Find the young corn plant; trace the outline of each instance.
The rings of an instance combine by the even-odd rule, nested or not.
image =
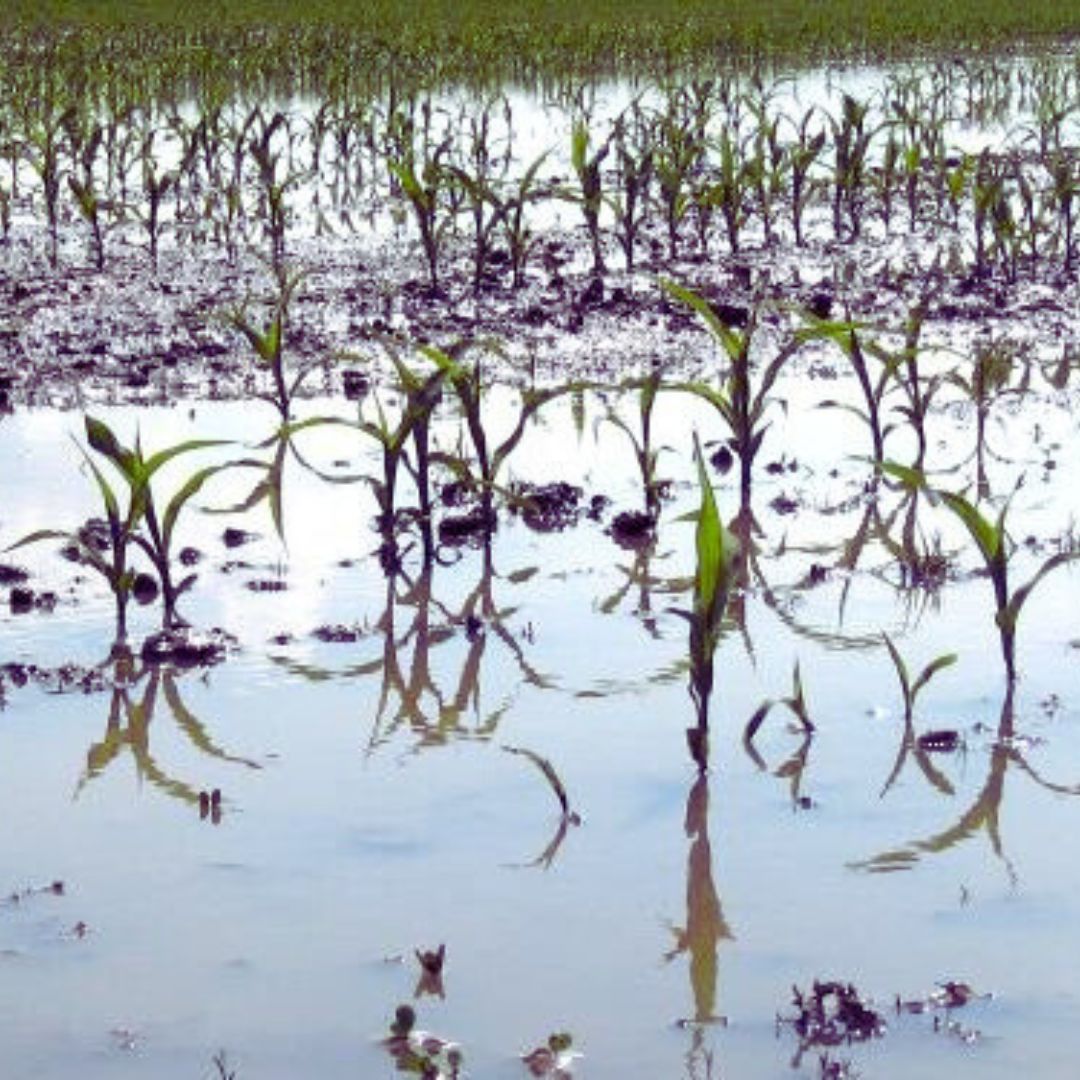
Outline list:
[[[154,153],[155,130],[151,129],[145,135],[142,142],[140,159],[142,187],[145,210],[140,210],[139,215],[146,230],[150,263],[153,270],[157,271],[159,239],[161,231],[161,210],[169,191],[177,181],[177,175],[171,171],[159,172]]]
[[[40,181],[45,207],[48,235],[48,257],[50,265],[55,268],[58,262],[58,240],[61,181],[63,176],[62,155],[66,129],[75,110],[57,111],[47,104],[41,117],[26,115],[23,120],[23,131],[22,152]]]
[[[827,399],[819,403],[818,408],[839,409],[850,413],[867,425],[871,435],[874,461],[881,461],[884,457],[884,443],[893,427],[884,422],[884,399],[906,354],[891,355],[876,347],[864,345],[861,333],[865,325],[851,321],[837,322],[818,318],[809,313],[804,313],[805,326],[795,334],[800,344],[813,340],[830,340],[841,349],[854,371],[863,399],[862,407]],[[869,362],[871,358],[882,362],[876,377],[872,374]]]
[[[272,265],[278,273],[282,273],[285,265],[288,218],[287,192],[306,177],[306,173],[282,167],[283,154],[291,156],[292,138],[288,120],[284,113],[277,111],[268,122],[264,121],[260,112],[256,135],[249,142],[249,152],[256,165],[260,183],[263,211],[266,217],[265,227],[270,243]],[[280,132],[282,140],[274,141]]]
[[[600,224],[600,215],[603,204],[602,166],[611,148],[611,134],[593,151],[590,146],[591,136],[586,120],[581,119],[574,124],[571,137],[571,163],[578,180],[578,190],[571,196],[581,207],[592,252],[593,265],[592,272],[594,277],[602,277],[605,271]]]
[[[444,162],[452,147],[452,137],[449,133],[433,150],[425,137],[421,142],[421,150],[416,149],[414,121],[402,113],[397,113],[390,118],[396,132],[394,139],[400,153],[388,162],[390,172],[408,203],[417,225],[427,267],[429,287],[436,295],[440,290],[439,265],[447,233],[453,221],[453,212],[447,201],[447,195],[453,175]]]
[[[642,482],[645,513],[654,525],[660,516],[662,484],[657,473],[658,458],[663,447],[654,447],[652,436],[652,416],[657,397],[662,385],[663,373],[659,367],[654,367],[647,376],[628,382],[627,387],[638,391],[638,411],[640,423],[640,438],[627,421],[622,418],[614,409],[609,409],[607,420],[625,433],[632,443]]]
[[[52,529],[38,530],[19,540],[12,548],[49,539],[59,539],[75,545],[82,560],[106,580],[114,596],[116,615],[113,654],[120,655],[127,650],[127,607],[135,577],[129,561],[130,548],[136,543],[147,551],[161,577],[163,596],[167,596],[166,625],[174,623],[176,598],[192,583],[186,580],[174,586],[169,572],[171,541],[177,517],[186,503],[217,468],[200,470],[191,476],[169,502],[163,519],[158,522],[151,489],[152,478],[166,463],[183,454],[221,444],[215,440],[188,440],[145,457],[138,439],[133,450],[122,446],[104,422],[88,416],[85,420],[86,439],[91,449],[104,458],[118,471],[127,491],[126,505],[122,507],[116,491],[84,448],[78,446],[100,494],[107,524],[106,544],[101,548],[85,530],[67,531]],[[139,535],[140,528],[153,519],[148,539]]]
[[[940,500],[963,525],[978,550],[985,572],[993,587],[995,603],[995,619],[1008,682],[1010,686],[1016,681],[1015,640],[1020,615],[1034,588],[1052,571],[1079,558],[1080,552],[1060,551],[1047,558],[1027,582],[1017,588],[1010,585],[1010,563],[1015,547],[1006,530],[1006,519],[1011,500],[1006,501],[995,519],[988,518],[971,502],[960,493],[931,488],[927,489],[933,499]],[[882,465],[884,469],[907,486],[921,488],[927,487],[923,473],[888,461]]]
[[[318,361],[301,364],[293,375],[287,370],[284,357],[285,334],[289,307],[296,289],[303,279],[303,273],[290,274],[281,266],[275,270],[277,289],[270,321],[262,329],[250,320],[246,305],[242,305],[226,313],[226,322],[248,341],[254,352],[257,365],[269,373],[272,387],[270,391],[256,393],[257,397],[275,406],[283,425],[290,422],[294,398],[302,387],[303,383],[318,366]]]
[[[791,182],[791,199],[792,223],[796,245],[802,247],[805,243],[803,228],[804,215],[819,186],[812,177],[812,171],[820,156],[825,144],[826,134],[824,130],[812,131],[815,110],[811,109],[803,117],[798,126],[794,143],[789,146],[787,151]]]
[[[507,163],[505,154],[499,153],[492,125],[492,104],[487,104],[469,119],[467,126],[467,147],[459,162],[448,165],[452,182],[460,191],[466,213],[471,220],[473,237],[473,290],[475,295],[479,295],[484,285],[496,234],[506,210],[497,194],[497,185],[506,169]]]
[[[689,647],[690,657],[689,693],[695,708],[696,724],[686,730],[687,745],[693,760],[701,773],[707,769],[709,756],[709,706],[714,680],[714,660],[729,600],[736,584],[740,545],[738,539],[724,525],[720,517],[698,438],[695,432],[694,453],[701,499],[697,517],[695,540],[696,562],[692,611],[676,610],[690,625]]]
[[[191,473],[169,500],[159,516],[150,482],[156,472],[165,464],[181,454],[226,444],[221,440],[190,440],[145,457],[138,437],[133,451],[123,447],[105,422],[86,417],[86,425],[89,444],[110,462],[132,491],[132,500],[139,498],[143,505],[141,528],[132,535],[133,542],[143,550],[158,574],[163,608],[163,627],[169,630],[185,624],[175,611],[178,598],[193,586],[197,575],[191,573],[176,583],[173,579],[173,542],[179,516],[189,502],[212,476],[230,467],[231,463],[208,466]]]
[[[741,232],[750,215],[749,191],[752,179],[749,168],[743,157],[737,128],[725,123],[714,144],[719,154],[718,172],[715,179],[701,188],[697,195],[698,199],[711,209],[718,208],[724,223],[729,248],[732,255],[740,251]]]
[[[612,145],[614,149],[616,174],[615,191],[605,199],[614,216],[616,239],[623,252],[627,274],[633,272],[635,263],[635,249],[639,234],[645,222],[648,196],[654,173],[654,152],[652,131],[636,102],[615,119],[612,131]]]
[[[481,511],[490,531],[496,524],[494,497],[500,489],[499,478],[503,467],[524,436],[529,423],[545,405],[563,395],[581,388],[583,384],[572,382],[542,389],[528,388],[523,390],[516,420],[510,432],[501,442],[494,444],[485,425],[484,404],[488,387],[480,359],[468,364],[462,358],[469,345],[461,345],[446,352],[434,346],[421,346],[420,350],[436,367],[458,399],[472,445],[475,462],[470,463],[463,454],[451,455],[440,453],[432,458],[450,469],[466,484],[480,494]]]
[[[105,264],[104,231],[103,214],[113,208],[112,202],[104,198],[99,189],[96,176],[98,155],[104,138],[104,131],[100,123],[92,123],[74,111],[67,114],[65,129],[72,158],[77,167],[77,172],[68,173],[67,180],[79,213],[90,229],[90,251],[96,270],[103,271]]]
[[[397,388],[403,398],[403,407],[395,424],[390,420],[377,397],[375,401],[376,418],[374,422],[361,418],[357,425],[361,431],[377,441],[382,449],[383,479],[369,478],[379,506],[379,527],[384,537],[385,555],[396,554],[396,537],[397,520],[396,491],[399,469],[402,464],[412,473],[419,504],[419,521],[426,561],[432,550],[432,515],[430,489],[430,421],[441,398],[449,370],[438,365],[433,373],[421,375],[411,369],[390,344],[386,347],[397,376]],[[416,462],[410,461],[407,450],[411,440]],[[420,346],[420,352],[426,355],[428,350]]]
[[[905,329],[904,343],[900,354],[891,354],[875,343],[871,343],[870,351],[882,358],[886,370],[893,372],[893,386],[902,392],[906,400],[896,407],[896,411],[906,418],[916,438],[916,456],[913,464],[915,468],[922,469],[927,448],[926,421],[934,398],[946,383],[946,378],[939,374],[926,377],[920,372],[919,363],[921,333],[930,296],[925,294],[909,313]]]
[[[965,400],[975,410],[976,436],[974,453],[976,466],[976,491],[980,499],[988,498],[990,489],[985,460],[989,451],[986,433],[987,423],[994,405],[1009,395],[1022,395],[1027,391],[1028,369],[1024,370],[1019,382],[1012,384],[1018,362],[1014,349],[1007,341],[991,340],[977,345],[970,370],[967,374],[956,367],[948,375],[946,381],[961,392]]]
[[[730,366],[729,371],[719,388],[700,382],[673,384],[672,388],[691,393],[712,405],[721,416],[729,432],[728,444],[740,463],[741,514],[750,512],[753,464],[762,444],[769,425],[765,420],[765,414],[774,401],[772,391],[781,370],[802,344],[797,336],[783,345],[778,352],[762,369],[755,387],[751,353],[759,311],[752,310],[746,328],[741,332],[726,324],[709,303],[699,294],[666,279],[661,283],[667,292],[690,307],[701,319],[723,349]]]
[[[840,240],[846,226],[849,237],[856,238],[860,235],[866,191],[866,177],[870,147],[878,129],[869,126],[868,119],[871,103],[858,101],[846,92],[842,98],[840,116],[829,116],[834,151],[832,212],[834,236]]]
[[[680,225],[692,206],[690,182],[704,155],[704,146],[693,127],[686,122],[686,103],[681,106],[678,98],[669,105],[668,112],[659,118],[656,129],[653,165],[667,230],[669,259],[674,261],[677,256]]]
[[[1057,152],[1049,158],[1047,164],[1052,180],[1052,201],[1057,210],[1060,221],[1060,241],[1063,252],[1063,271],[1068,276],[1072,276],[1075,266],[1074,243],[1075,219],[1075,203],[1080,190],[1080,173],[1071,153]]]
[[[774,206],[785,190],[790,159],[785,147],[780,138],[780,115],[770,116],[768,110],[769,100],[767,96],[761,100],[751,103],[749,107],[755,123],[755,129],[752,135],[753,153],[751,157],[750,180],[762,222],[766,247],[772,246],[775,241],[774,221],[775,217]]]
[[[507,194],[498,195],[497,212],[509,253],[513,288],[518,289],[524,286],[528,258],[534,247],[536,238],[528,225],[525,212],[528,206],[540,201],[544,193],[537,181],[538,173],[551,151],[544,151],[533,160]]]

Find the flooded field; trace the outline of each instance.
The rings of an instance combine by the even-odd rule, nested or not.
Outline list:
[[[919,528],[940,540],[946,566],[937,582],[905,587],[889,548],[888,524],[904,493],[866,490],[867,469],[839,453],[859,428],[822,433],[821,414],[793,409],[768,437],[784,468],[762,472],[751,570],[716,651],[710,770],[701,774],[687,754],[685,729],[694,725],[685,609],[695,568],[694,525],[677,519],[696,505],[688,430],[716,423],[705,409],[662,395],[654,419],[670,490],[654,540],[621,547],[609,534],[615,514],[642,504],[627,436],[605,418],[613,406],[630,422],[632,401],[591,393],[540,412],[511,459],[514,480],[579,485],[583,514],[550,531],[505,513],[489,541],[438,545],[431,564],[404,541],[400,574],[380,571],[374,502],[364,485],[333,486],[290,460],[282,475],[284,544],[264,507],[238,518],[188,514],[181,541],[200,552],[199,579],[180,609],[196,628],[223,627],[238,640],[225,661],[209,668],[142,664],[114,683],[111,593],[44,545],[9,553],[56,605],[3,613],[5,863],[12,895],[2,911],[5,1041],[21,1075],[199,1075],[220,1046],[244,1075],[375,1075],[393,1070],[380,1043],[399,1002],[414,1000],[422,1026],[460,1042],[471,1075],[520,1075],[519,1051],[569,1030],[589,1075],[782,1075],[799,1053],[790,986],[849,980],[880,1009],[888,1033],[866,1045],[809,1041],[800,1066],[814,1076],[821,1052],[877,1075],[1008,1075],[1021,1066],[1052,1076],[1069,1056],[1078,1008],[1067,936],[1076,919],[1077,871],[1061,845],[1080,812],[1075,575],[1060,569],[1023,610],[1015,694],[1008,691],[994,624],[993,590],[943,507],[919,509]],[[30,410],[5,418],[5,539],[51,522],[74,525],[95,513],[95,491],[65,435],[81,436],[74,415]],[[1011,567],[1025,581],[1075,515],[1075,464],[1061,458],[1049,484],[1034,470],[1009,510],[1020,544]],[[115,432],[141,430],[147,451],[199,435],[254,442],[263,431],[249,405],[200,405],[102,413]],[[295,442],[315,469],[378,473],[379,460],[356,434],[314,430]],[[919,696],[910,728],[883,630],[916,672],[941,652],[960,654]],[[779,708],[747,745],[743,728],[764,698],[784,698],[797,660],[814,733]],[[1050,442],[1075,437],[1075,422],[1063,403],[1044,399],[1037,422]],[[1001,418],[1000,446],[1033,445],[1027,412]],[[225,507],[248,490],[227,474],[199,502]],[[98,668],[103,685],[88,692],[63,680],[63,665]],[[970,425],[944,414],[935,429],[959,453]],[[442,975],[427,979],[413,953],[446,945]],[[510,428],[517,402],[509,392],[494,399],[493,427]],[[947,984],[967,985],[977,998],[952,1011],[939,1002]],[[132,611],[133,641],[157,628],[158,608]],[[566,814],[535,757],[550,763],[569,801]],[[225,546],[226,524],[259,534],[233,550]],[[720,480],[720,507],[737,506],[736,491]],[[449,410],[436,435],[448,444],[455,424]],[[929,1006],[896,1015],[896,997]],[[321,416],[342,402],[309,402]]]
[[[582,104],[408,102],[356,115],[297,107],[218,113],[216,135],[191,105],[131,119],[130,159],[57,108],[65,199],[52,217],[43,146],[11,157],[0,279],[9,314],[0,342],[0,913],[0,1038],[10,1076],[289,1078],[301,1076],[882,1077],[1070,1076],[1080,1051],[1080,993],[1075,979],[1080,873],[1068,839],[1080,822],[1080,675],[1075,244],[1076,108],[1046,111],[1055,93],[1074,101],[1073,69],[946,85],[908,73],[723,93],[696,89]],[[119,213],[120,190],[138,177],[146,211],[163,176],[161,249],[147,217]],[[445,145],[470,116],[517,123],[507,130]],[[679,168],[672,157],[698,117],[700,143]],[[626,199],[635,190],[649,211],[636,225]]]

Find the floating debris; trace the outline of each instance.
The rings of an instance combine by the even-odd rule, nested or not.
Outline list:
[[[804,1055],[811,1050],[823,1050],[882,1037],[887,1029],[886,1021],[869,999],[863,998],[853,984],[836,981],[823,982],[815,980],[810,990],[804,992],[794,985],[792,1001],[796,1011],[794,1016],[777,1016],[777,1026],[790,1026],[800,1039],[792,1065],[798,1068]],[[836,1072],[828,1075],[843,1076],[851,1073]]]
[[[532,1077],[547,1077],[553,1080],[563,1080],[571,1076],[573,1062],[584,1055],[572,1050],[573,1038],[569,1032],[558,1032],[550,1034],[545,1044],[520,1055],[521,1059]]]
[[[919,749],[926,752],[935,753],[952,753],[958,750],[963,744],[960,734],[954,729],[939,729],[929,731],[919,736],[916,741]]]
[[[234,636],[219,628],[215,628],[205,631],[198,631],[188,627],[179,627],[154,633],[144,641],[140,653],[142,660],[149,664],[171,664],[183,668],[212,666],[224,660],[227,654],[238,647],[238,641]]]
[[[459,1080],[463,1061],[462,1051],[456,1043],[416,1028],[416,1011],[410,1004],[400,1004],[395,1011],[395,1017],[390,1026],[390,1033],[381,1043],[394,1060],[398,1071],[417,1074],[428,1080]]]
[[[21,890],[15,891],[0,899],[0,906],[17,906],[35,897],[47,895],[61,896],[65,895],[65,883],[61,880],[57,879],[46,885],[28,887]]]

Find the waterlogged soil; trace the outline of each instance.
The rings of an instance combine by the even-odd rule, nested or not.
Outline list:
[[[6,550],[37,528],[77,529],[102,512],[92,476],[69,437],[83,438],[82,409],[149,452],[189,438],[231,440],[198,453],[197,464],[273,457],[276,414],[252,394],[267,387],[221,313],[268,290],[263,264],[165,251],[156,275],[117,237],[104,273],[80,269],[81,235],[64,231],[59,274],[45,267],[39,232],[18,228],[0,258],[8,324],[3,340],[0,501],[0,899],[0,1037],[11,1076],[389,1076],[425,1058],[453,1076],[456,1051],[416,1031],[458,1044],[463,1075],[628,1077],[1069,1076],[1080,1053],[1080,1005],[1073,960],[1080,947],[1080,871],[1066,841],[1080,825],[1080,585],[1065,565],[1032,590],[1018,623],[1016,687],[1008,690],[991,585],[974,545],[949,509],[873,474],[867,428],[849,409],[863,402],[845,356],[835,346],[810,348],[781,372],[756,468],[742,573],[716,653],[708,772],[690,760],[686,732],[695,722],[689,646],[698,492],[691,433],[699,432],[724,520],[739,512],[738,482],[717,413],[685,392],[662,391],[652,418],[663,504],[649,529],[634,447],[618,420],[640,435],[639,396],[617,384],[661,361],[670,380],[717,371],[717,347],[654,279],[669,272],[737,313],[763,295],[841,317],[848,308],[893,348],[934,258],[924,238],[767,251],[753,244],[738,260],[646,259],[634,277],[612,270],[596,290],[573,208],[545,236],[524,290],[494,285],[474,299],[459,257],[440,296],[423,286],[408,229],[364,246],[297,240],[294,260],[309,271],[289,319],[289,362],[333,358],[296,407],[296,419],[398,411],[381,340],[387,333],[440,342],[491,332],[503,342],[484,416],[494,442],[515,429],[524,385],[575,376],[601,383],[545,405],[507,461],[494,530],[451,469],[435,468],[435,557],[428,562],[406,514],[390,575],[371,481],[382,474],[377,445],[354,428],[316,426],[295,434],[280,471],[280,534],[251,466],[214,475],[178,521],[178,561],[197,579],[179,603],[191,635],[162,643],[160,606],[148,588],[130,612],[131,664],[112,659],[113,601],[101,578],[51,542]],[[1013,588],[1077,543],[1076,376],[1062,360],[1077,330],[1075,287],[1047,267],[1016,285],[944,274],[929,299],[925,340],[964,351],[993,335],[1012,341],[1010,385],[989,407],[984,448],[977,455],[975,411],[958,386],[944,381],[928,415],[926,465],[933,485],[974,495],[981,471],[987,514],[1008,508]],[[939,655],[957,653],[919,692],[909,720],[883,631],[917,675]],[[449,458],[464,436],[449,393],[435,415],[432,445]],[[891,394],[889,456],[910,462],[917,443]],[[927,350],[924,376],[957,371],[957,353]],[[766,349],[790,330],[790,311],[767,315]],[[195,455],[162,469],[163,491],[179,488]],[[745,726],[766,699],[777,702],[751,740]],[[813,733],[795,719],[799,682]]]
[[[666,277],[699,291],[736,327],[755,310],[780,334],[807,317],[859,320],[882,333],[900,334],[916,305],[923,307],[924,342],[969,353],[979,337],[1005,337],[1044,364],[1077,350],[1077,278],[1055,225],[1047,161],[1035,144],[1051,139],[1038,99],[1008,102],[986,117],[965,116],[962,90],[940,132],[952,169],[967,155],[1007,181],[1017,254],[1011,266],[1001,237],[982,228],[987,264],[977,266],[971,191],[949,212],[943,178],[927,166],[914,174],[914,214],[899,179],[891,180],[888,221],[881,193],[883,129],[897,127],[903,114],[885,106],[909,84],[890,69],[842,69],[781,79],[750,94],[776,123],[781,144],[802,119],[824,137],[847,92],[867,108],[871,145],[862,186],[865,211],[837,229],[830,204],[828,152],[820,155],[808,176],[801,244],[794,243],[790,190],[777,191],[767,236],[751,187],[745,188],[740,246],[733,252],[717,205],[707,217],[685,208],[673,244],[655,188],[635,241],[633,269],[627,271],[612,203],[623,198],[610,145],[601,166],[604,271],[596,271],[569,151],[573,124],[584,114],[591,124],[590,151],[614,130],[615,117],[635,101],[663,111],[665,95],[618,84],[583,91],[579,102],[549,101],[511,91],[496,101],[468,103],[493,125],[485,153],[506,156],[501,184],[512,187],[535,159],[539,168],[524,212],[528,257],[516,288],[504,231],[495,229],[485,273],[476,281],[468,207],[438,218],[438,286],[431,283],[416,221],[386,169],[389,148],[377,164],[336,160],[329,137],[312,149],[313,102],[262,103],[264,126],[277,105],[289,126],[268,142],[279,159],[296,160],[288,185],[283,265],[303,277],[288,312],[285,352],[291,365],[319,365],[307,392],[337,393],[351,368],[369,369],[389,340],[447,345],[467,338],[498,342],[500,364],[519,377],[612,379],[640,374],[656,364],[687,375],[715,369],[715,350],[687,310],[659,286]],[[268,388],[246,342],[229,323],[233,313],[267,321],[277,292],[265,203],[249,146],[233,225],[220,221],[222,197],[196,169],[164,200],[158,256],[150,258],[140,193],[98,176],[106,203],[102,268],[96,268],[90,230],[65,192],[60,202],[56,263],[51,262],[39,179],[25,161],[14,169],[0,250],[0,297],[7,318],[0,330],[0,405],[162,404],[183,398],[236,400]],[[434,124],[432,133],[472,149],[459,98],[449,93],[409,112],[409,124]],[[177,136],[170,126],[193,122],[181,106],[156,118],[156,170],[177,169]],[[1038,207],[1039,239],[1022,241],[1022,178]],[[391,120],[376,102],[369,137],[390,139]],[[1067,109],[1053,135],[1069,150],[1078,133]],[[1024,61],[1008,79],[1023,85]]]
[[[900,333],[916,304],[925,304],[924,341],[967,353],[986,334],[1006,339],[1046,365],[1077,351],[1076,282],[1047,261],[1014,282],[943,266],[942,249],[927,232],[839,242],[820,238],[803,248],[751,246],[736,256],[684,242],[685,255],[671,259],[660,236],[645,237],[635,272],[627,274],[614,252],[603,278],[595,277],[577,212],[566,210],[540,243],[522,287],[512,288],[507,271],[473,290],[468,246],[454,245],[437,291],[421,275],[422,254],[409,228],[382,231],[361,242],[301,237],[291,248],[289,266],[304,274],[289,312],[285,347],[289,364],[317,366],[305,392],[349,392],[351,376],[372,378],[387,341],[432,343],[445,347],[464,339],[498,342],[499,363],[519,378],[614,380],[639,376],[655,364],[687,377],[715,369],[716,349],[686,308],[666,294],[659,282],[666,277],[699,291],[736,327],[764,302],[771,306],[762,318],[780,334],[803,318],[855,319],[886,332]],[[116,241],[102,272],[86,266],[85,242],[72,224],[59,272],[44,261],[40,230],[31,228],[0,248],[0,294],[7,317],[0,334],[0,406],[84,407],[96,403],[162,404],[184,398],[233,400],[270,389],[246,342],[229,325],[230,314],[241,309],[256,322],[269,320],[277,285],[263,257],[251,249],[231,263],[221,252],[185,249],[163,253],[154,272],[136,243]]]

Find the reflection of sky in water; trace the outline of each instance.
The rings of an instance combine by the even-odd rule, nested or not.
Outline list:
[[[374,1040],[416,984],[412,950],[447,942],[446,999],[418,1002],[423,1026],[462,1040],[473,1076],[521,1076],[515,1052],[569,1028],[593,1077],[686,1075],[687,1049],[712,1050],[726,1074],[779,1075],[793,1047],[772,1034],[793,982],[849,977],[881,1002],[928,993],[938,979],[961,978],[1001,996],[971,1013],[992,1039],[961,1054],[919,1018],[900,1020],[873,1060],[911,1075],[1009,1076],[1022,1056],[1041,1075],[1054,1073],[1056,1047],[1079,1052],[1070,943],[1080,879],[1056,840],[1074,830],[1079,803],[1039,784],[1076,782],[1075,574],[1062,571],[1034,596],[1021,624],[1016,730],[1044,740],[1006,761],[992,750],[1003,684],[986,580],[966,574],[923,611],[895,592],[888,553],[872,542],[853,571],[799,590],[812,562],[832,564],[862,518],[865,432],[849,415],[811,408],[846,384],[785,377],[760,462],[755,503],[764,531],[743,637],[731,630],[717,653],[706,823],[687,814],[705,803],[686,755],[685,625],[670,609],[688,604],[694,525],[675,520],[696,504],[689,458],[692,427],[711,439],[717,423],[682,396],[662,396],[655,415],[662,474],[676,481],[652,558],[620,550],[596,523],[545,536],[504,515],[494,542],[489,594],[504,620],[470,641],[459,618],[471,592],[485,582],[483,552],[471,550],[435,569],[429,602],[430,656],[418,717],[394,723],[404,702],[392,688],[381,705],[387,587],[374,560],[373,501],[363,485],[327,486],[291,462],[285,478],[287,549],[275,537],[265,507],[242,518],[188,515],[180,537],[207,553],[185,611],[198,625],[223,625],[241,638],[241,654],[205,674],[188,673],[155,699],[137,766],[139,712],[120,716],[129,741],[102,767],[111,697],[13,692],[0,721],[3,890],[63,878],[68,893],[0,910],[4,1052],[24,1075],[111,1077],[143,1069],[162,1077],[199,1075],[223,1045],[243,1076],[380,1075],[390,1069]],[[69,438],[78,417],[25,411],[0,422],[6,462],[0,544],[47,523],[74,525],[96,509]],[[579,435],[567,399],[549,407],[510,460],[505,479],[569,479],[627,509],[641,501],[628,441],[589,394]],[[111,625],[108,598],[95,581],[50,616],[0,614],[2,658],[98,661]],[[932,760],[947,789],[933,785],[911,755],[883,798],[904,731],[895,675],[875,638],[887,627],[916,671],[942,650],[961,655],[918,699],[916,729],[958,728],[967,749]],[[197,435],[237,439],[223,454],[253,455],[272,418],[265,407],[204,404],[139,414],[147,450]],[[1057,533],[1075,513],[1073,466],[1063,459],[1048,484],[1034,467],[1013,506],[1016,535]],[[787,695],[797,657],[818,732],[804,760],[781,707],[769,716],[755,742],[765,773],[741,749],[741,727],[762,698]],[[297,436],[304,455],[321,469],[359,473],[378,461],[356,434],[328,429]],[[500,745],[528,748],[552,762],[584,824],[569,828],[548,869],[528,868],[557,838],[559,807],[537,766]],[[424,606],[402,583],[393,607],[398,660],[406,682],[418,670],[413,627]],[[934,415],[933,460],[959,461],[974,438],[969,417]],[[61,589],[74,571],[45,545],[3,556],[35,570],[34,585]],[[1034,447],[1030,410],[991,428],[998,452]],[[1037,410],[1043,441],[1068,444],[1076,422],[1060,406]],[[322,645],[309,632],[324,621],[362,627],[357,643]],[[215,829],[186,795],[221,789],[225,821]],[[220,506],[243,497],[253,477],[236,475],[199,499]],[[713,1008],[732,1024],[696,1035],[671,1024]],[[941,509],[919,519],[950,550],[963,539]],[[492,399],[494,429],[510,431],[517,395],[501,391]],[[219,538],[227,523],[258,531],[260,540],[228,552]],[[1004,765],[995,834],[981,792]],[[288,591],[261,595],[243,586],[282,568]],[[102,412],[123,439],[132,437],[132,413]],[[133,1058],[113,1046],[111,1028],[136,1032]],[[735,497],[730,476],[718,482],[721,512],[730,517]],[[993,461],[994,490],[1009,490],[1013,467]],[[781,493],[801,502],[792,516],[767,507]],[[342,411],[336,402],[303,402],[302,415]],[[873,861],[910,867],[894,874],[853,870]],[[136,637],[154,624],[155,609],[134,613]],[[762,468],[782,456],[797,468],[775,477]],[[792,809],[793,781],[817,808]],[[129,704],[147,706],[145,679],[130,691]],[[235,557],[254,564],[224,576],[220,564]],[[91,934],[75,942],[64,935],[81,919]],[[634,424],[636,403],[628,395],[617,407]],[[448,419],[437,430],[442,446],[454,440]],[[1022,555],[1018,581],[1037,565]]]

